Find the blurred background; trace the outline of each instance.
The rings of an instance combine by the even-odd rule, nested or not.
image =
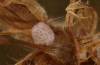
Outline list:
[[[27,48],[14,45],[4,45],[0,46],[0,65],[13,65],[20,59],[27,55],[32,49],[29,49]],[[65,17],[66,13],[65,9],[67,6],[69,2],[69,0],[37,0],[45,9],[46,10],[49,17],[50,18]],[[100,9],[100,0],[89,0],[90,1],[90,5],[94,7],[97,11],[97,12],[100,17],[100,11],[99,13]],[[100,31],[100,23],[98,23],[98,29],[96,30]],[[87,1],[88,0],[83,0],[83,1]]]

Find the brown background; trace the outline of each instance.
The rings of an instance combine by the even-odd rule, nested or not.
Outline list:
[[[15,65],[13,64],[19,60],[19,59],[23,57],[31,51],[31,49],[29,49],[17,46],[13,45],[8,45],[10,46],[5,45],[7,46],[0,46],[0,65]],[[39,3],[44,7],[48,14],[49,18],[64,17],[66,13],[65,10],[65,9],[69,2],[69,0],[38,0]],[[100,0],[90,0],[90,5],[94,7],[97,11],[99,16],[100,16],[100,11],[99,13],[100,9],[100,6],[99,8],[100,4]],[[99,24],[100,26],[100,22],[98,25],[98,30],[100,30],[99,28],[100,28]],[[87,0],[82,0],[85,1]]]

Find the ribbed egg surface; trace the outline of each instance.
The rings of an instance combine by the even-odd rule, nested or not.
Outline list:
[[[48,45],[52,44],[55,39],[55,35],[53,31],[49,26],[42,22],[40,22],[35,25],[34,26],[32,29],[32,36],[35,43],[33,44],[41,44]]]

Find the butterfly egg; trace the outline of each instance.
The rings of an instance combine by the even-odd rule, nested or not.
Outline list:
[[[32,29],[32,35],[34,42],[34,44],[38,44],[49,45],[53,43],[55,39],[55,35],[53,31],[49,26],[42,22],[40,22],[35,25],[34,26]]]

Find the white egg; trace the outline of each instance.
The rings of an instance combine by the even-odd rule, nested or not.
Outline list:
[[[49,45],[53,43],[55,39],[55,35],[53,31],[49,26],[42,22],[40,22],[35,25],[34,26],[32,29],[32,35],[34,42],[34,44],[38,44]]]

